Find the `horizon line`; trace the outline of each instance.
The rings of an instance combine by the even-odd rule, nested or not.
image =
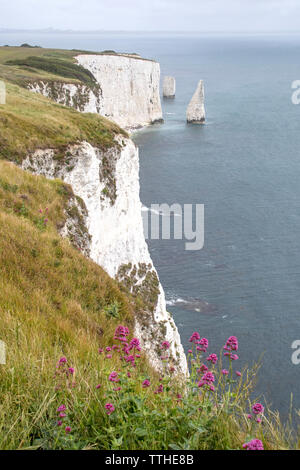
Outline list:
[[[167,34],[171,33],[184,34],[300,34],[299,30],[249,30],[244,31],[234,30],[208,30],[204,31],[198,30],[122,30],[114,29],[108,30],[104,29],[88,30],[84,30],[62,29],[52,27],[40,28],[27,29],[19,28],[12,28],[0,27],[0,33],[62,33],[69,34],[73,33],[80,34],[87,34],[96,33],[100,34],[113,33],[149,33],[154,34],[163,33]]]

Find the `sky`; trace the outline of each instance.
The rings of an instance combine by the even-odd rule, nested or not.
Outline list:
[[[25,29],[41,29],[51,27],[57,29],[87,30],[158,31],[241,32],[255,32],[300,31],[300,0],[25,0],[12,0],[8,1],[0,0],[0,28]]]

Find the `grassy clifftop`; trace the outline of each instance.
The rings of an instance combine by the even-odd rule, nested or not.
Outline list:
[[[6,81],[7,96],[6,105],[0,105],[0,157],[12,161],[21,162],[26,155],[38,148],[54,148],[59,151],[64,149],[70,144],[86,141],[99,148],[104,150],[116,145],[114,139],[117,134],[127,134],[115,124],[108,120],[96,114],[85,114],[77,112],[71,108],[61,106],[38,94],[33,93]]]
[[[50,49],[37,47],[0,47],[0,78],[1,78],[24,87],[33,82],[37,82],[42,80],[50,82],[57,81],[68,83],[78,83],[86,85],[92,89],[97,86],[93,75],[87,70],[76,63],[76,56],[80,54],[107,55],[120,55],[130,57],[139,60],[147,60],[134,53],[130,54],[120,54],[113,51],[106,51],[98,52],[79,50]]]

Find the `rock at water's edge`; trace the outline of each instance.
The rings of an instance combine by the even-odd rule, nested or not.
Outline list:
[[[175,97],[175,93],[176,85],[175,78],[171,76],[165,76],[163,82],[163,97],[170,98],[171,98]]]
[[[188,123],[195,123],[202,124],[205,122],[205,118],[204,95],[204,89],[203,80],[200,80],[198,84],[197,88],[187,108],[186,117]]]

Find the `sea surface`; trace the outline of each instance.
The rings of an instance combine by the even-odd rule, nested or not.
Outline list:
[[[148,240],[151,254],[166,293],[167,301],[185,344],[193,331],[197,330],[210,341],[210,352],[218,352],[229,335],[237,335],[240,346],[236,368],[240,370],[246,364],[250,365],[263,357],[256,390],[286,417],[292,393],[294,406],[300,407],[300,366],[292,363],[292,342],[300,338],[300,107],[291,103],[291,83],[300,78],[300,35],[207,35],[106,33],[96,35],[72,34],[0,34],[0,44],[18,45],[23,42],[49,47],[74,48],[97,50],[113,49],[122,52],[135,52],[160,62],[162,75],[168,74],[176,77],[176,96],[174,100],[162,100],[165,123],[136,132],[134,139],[140,149],[141,200],[147,208],[154,203],[205,204],[205,245],[201,251],[185,251],[185,240]],[[186,108],[199,79],[204,79],[207,121],[203,126],[187,125],[185,121]]]

